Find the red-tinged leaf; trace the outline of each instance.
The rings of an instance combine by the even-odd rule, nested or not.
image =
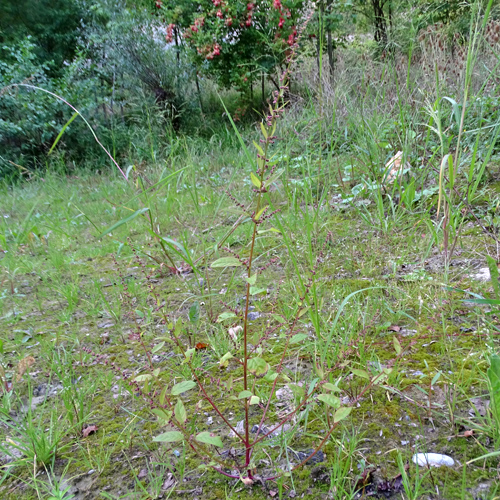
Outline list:
[[[393,325],[388,328],[388,331],[400,332],[401,331],[401,327],[396,325]]]
[[[200,342],[196,344],[195,347],[198,350],[202,350],[208,348],[208,344]]]
[[[97,425],[86,425],[82,430],[82,435],[83,437],[87,437],[91,434],[97,432],[98,428]]]
[[[464,432],[463,437],[470,437],[474,435],[474,431],[472,430],[468,430]]]

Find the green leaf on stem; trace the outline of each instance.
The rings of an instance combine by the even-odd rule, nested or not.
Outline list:
[[[224,368],[228,366],[229,362],[230,359],[234,357],[233,356],[230,352],[227,352],[227,353],[223,355],[219,362],[219,366],[220,368]]]
[[[250,391],[248,390],[244,390],[240,392],[238,396],[238,399],[245,399],[250,397],[254,394]]]
[[[260,403],[260,398],[258,396],[252,395],[249,402],[249,405],[255,405]]]
[[[184,362],[186,363],[189,362],[196,351],[195,347],[190,349],[186,350],[184,354],[185,354],[185,358]]]
[[[355,369],[351,369],[352,373],[357,376],[365,379],[370,380],[370,375],[365,370]]]
[[[236,317],[236,314],[232,312],[223,312],[218,316],[217,321],[219,323],[227,319],[233,318]]]
[[[158,442],[165,442],[169,443],[183,441],[184,437],[182,433],[178,431],[168,431],[153,438],[153,441]]]
[[[265,139],[267,140],[268,138],[268,134],[266,129],[263,123],[261,122],[260,124],[262,133]]]
[[[249,277],[245,278],[245,281],[250,285],[255,285],[257,278],[257,274],[255,273]]]
[[[224,257],[218,259],[211,264],[212,269],[213,268],[222,267],[238,267],[242,265],[242,264],[237,258],[233,257]]]
[[[251,173],[251,180],[254,185],[259,189],[261,188],[261,182],[259,178],[252,172]]]
[[[187,418],[187,413],[184,405],[181,399],[178,399],[174,409],[175,418],[176,418],[178,422],[182,425],[186,422]]]
[[[261,154],[259,155],[264,155],[264,152],[262,148],[259,144],[256,143],[256,141],[253,141],[253,143],[255,147],[258,151]]]
[[[259,357],[258,357],[248,359],[247,363],[247,367],[248,371],[257,377],[262,377],[268,372],[270,368],[268,364],[264,359]]]
[[[190,323],[197,324],[200,318],[200,305],[198,301],[195,301],[191,307],[190,307],[188,316],[189,316]]]
[[[174,385],[172,388],[171,393],[174,396],[176,396],[190,390],[197,386],[197,385],[195,381],[189,380],[191,381],[184,381]]]
[[[206,444],[211,445],[218,447],[223,447],[223,444],[221,438],[213,433],[207,432],[206,431],[198,434],[197,434],[195,439],[199,442]]]
[[[397,355],[400,355],[402,351],[401,345],[399,341],[395,335],[393,338],[393,344]]]
[[[259,211],[255,216],[254,218],[257,222],[259,220],[262,214],[268,207],[269,206],[266,206],[260,210]]]
[[[341,403],[339,398],[335,396],[328,394],[322,394],[318,396],[318,400],[322,401],[323,402],[329,406],[335,408],[339,408]]]
[[[164,347],[165,343],[165,341],[162,341],[153,348],[151,352],[154,353],[158,352],[159,351]]]
[[[352,410],[352,407],[342,407],[335,412],[334,417],[334,423],[337,423],[341,421],[348,417]]]
[[[334,392],[340,392],[340,388],[337,386],[331,383],[324,383],[322,387],[326,390]]]
[[[308,338],[308,335],[303,333],[299,333],[294,335],[293,335],[290,340],[290,344],[293,344],[298,343]]]
[[[166,422],[168,422],[172,416],[173,412],[171,411],[160,408],[155,408],[150,411],[157,416],[159,420]]]

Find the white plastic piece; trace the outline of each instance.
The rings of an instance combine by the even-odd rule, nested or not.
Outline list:
[[[412,458],[413,463],[420,465],[418,466],[427,467],[431,466],[436,467],[445,466],[452,467],[455,463],[453,459],[446,455],[434,453],[416,453]]]

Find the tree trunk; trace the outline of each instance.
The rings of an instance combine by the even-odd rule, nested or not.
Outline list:
[[[383,9],[384,4],[384,0],[371,0],[374,14],[374,25],[375,29],[374,36],[375,40],[382,50],[387,44],[387,24]]]
[[[328,29],[327,32],[327,48],[329,64],[329,69],[331,80],[332,86],[334,82],[335,68],[334,46],[332,38],[332,33],[330,29]]]

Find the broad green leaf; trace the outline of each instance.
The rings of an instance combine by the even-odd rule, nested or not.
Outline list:
[[[174,396],[176,396],[196,387],[197,385],[195,381],[184,381],[177,384],[176,384],[172,387],[171,394]]]
[[[307,307],[302,308],[299,312],[298,317],[299,318],[303,316],[303,315],[307,313],[307,311],[311,308]]]
[[[155,408],[151,410],[153,414],[154,414],[161,420],[168,422],[172,416],[173,412],[171,411],[159,408]]]
[[[264,155],[264,152],[262,148],[259,144],[256,143],[256,141],[253,141],[253,143],[255,147],[258,151],[260,155]]]
[[[219,366],[220,368],[224,368],[228,366],[229,362],[230,359],[234,357],[233,356],[230,352],[227,352],[227,353],[223,355],[219,362]]]
[[[245,278],[245,281],[250,285],[255,285],[257,278],[257,274],[255,273],[249,277]]]
[[[196,324],[197,324],[200,318],[200,305],[198,301],[195,301],[189,310],[189,319],[191,323]]]
[[[322,387],[326,390],[334,392],[340,392],[340,388],[337,386],[331,383],[324,383]]]
[[[238,396],[238,399],[245,399],[250,397],[254,394],[250,391],[248,390],[244,390],[240,392]]]
[[[165,341],[162,341],[153,348],[151,352],[154,353],[158,352],[159,351],[164,347],[165,343]]]
[[[272,314],[272,318],[276,320],[277,322],[282,324],[287,322],[286,321],[283,317],[282,317],[276,314]]]
[[[265,183],[266,187],[270,185],[278,179],[285,171],[285,169],[284,168],[280,168],[282,169],[278,169],[269,179],[267,179]]]
[[[185,362],[189,362],[196,351],[196,349],[194,348],[189,348],[191,349],[186,350],[184,354],[185,354]]]
[[[257,287],[251,286],[249,292],[250,290],[250,295],[256,295],[267,291],[266,289]]]
[[[265,207],[260,210],[259,211],[255,216],[254,218],[257,222],[259,220],[262,214],[268,207],[267,205],[266,207]]]
[[[218,316],[217,321],[219,323],[227,319],[233,318],[237,317],[235,313],[231,312],[223,312]]]
[[[328,394],[320,394],[317,399],[325,403],[329,406],[335,408],[339,408],[341,403],[339,398],[335,396]]]
[[[258,188],[260,189],[261,187],[261,182],[259,178],[252,172],[251,173],[251,180],[254,185]]]
[[[223,447],[223,444],[221,438],[213,433],[207,432],[202,432],[198,434],[197,434],[195,439],[199,442],[206,444],[211,445],[218,447]]]
[[[166,396],[168,388],[166,385],[160,394],[159,400],[161,405],[163,405],[165,404]]]
[[[184,437],[182,433],[178,431],[168,431],[153,438],[153,441],[158,442],[165,442],[169,443],[183,441]]]
[[[258,396],[252,395],[249,402],[249,405],[255,405],[260,403],[260,399]]]
[[[242,265],[242,264],[237,258],[233,257],[224,257],[218,259],[211,264],[212,269],[213,268],[222,267],[238,267]]]
[[[335,412],[334,417],[334,423],[341,422],[339,421],[343,420],[348,417],[352,410],[352,407],[342,407]]]
[[[395,335],[393,338],[393,344],[397,355],[400,355],[402,351],[402,349],[399,341]]]
[[[268,134],[266,129],[263,123],[261,122],[260,124],[262,133],[265,139],[267,140],[268,138]]]
[[[147,211],[149,211],[149,207],[145,207],[136,211],[129,216],[116,223],[112,226],[103,232],[98,238],[99,239],[113,231],[124,224],[125,224],[131,221],[140,215]]]
[[[351,370],[353,374],[362,378],[368,379],[369,380],[370,378],[369,373],[364,370],[357,369],[353,369]]]
[[[247,361],[247,367],[248,371],[257,377],[263,377],[269,370],[269,366],[264,359],[259,357],[251,358]]]
[[[181,425],[185,423],[187,419],[187,413],[184,405],[181,399],[178,399],[176,404],[174,408],[174,413],[177,420]]]
[[[274,381],[278,376],[279,375],[278,373],[269,371],[262,379],[263,381],[270,382],[274,382]]]
[[[307,393],[309,396],[313,393],[317,383],[320,379],[318,378],[316,378],[311,381],[309,386],[308,389]]]
[[[149,380],[152,379],[152,375],[150,374],[142,374],[144,375],[139,375],[133,380],[136,382],[144,382]]]
[[[303,333],[299,333],[294,335],[293,335],[290,340],[290,344],[293,344],[298,343],[308,338],[308,335]]]

